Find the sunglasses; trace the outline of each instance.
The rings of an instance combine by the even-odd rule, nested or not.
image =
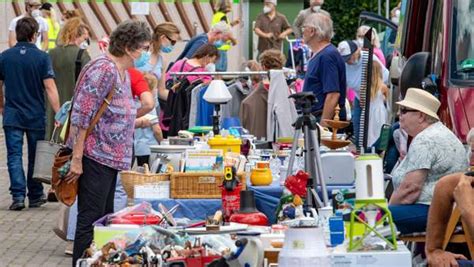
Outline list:
[[[405,114],[409,112],[420,112],[417,110],[409,109],[402,107],[400,109],[400,114]]]
[[[174,46],[177,42],[177,40],[174,40],[167,36],[167,35],[163,35],[172,43],[170,44]]]

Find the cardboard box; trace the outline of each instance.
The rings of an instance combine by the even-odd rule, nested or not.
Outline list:
[[[378,251],[356,252],[347,252],[344,244],[335,248],[332,254],[331,259],[332,263],[331,266],[336,267],[381,267],[379,266],[388,267],[408,267],[412,266],[412,257],[410,252],[402,242],[398,242],[398,249],[395,251]]]
[[[135,231],[138,237],[139,233],[140,225],[120,225],[100,226],[96,226],[98,225],[94,226],[94,234],[93,239],[95,243],[98,248],[101,248],[111,240],[127,233]]]

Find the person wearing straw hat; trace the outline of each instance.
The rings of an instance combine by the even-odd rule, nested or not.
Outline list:
[[[392,172],[393,178],[394,190],[389,203],[389,207],[398,230],[403,234],[418,232],[425,232],[428,212],[431,202],[435,185],[441,177],[454,173],[463,171],[467,168],[468,164],[465,154],[465,149],[460,141],[451,131],[440,122],[437,113],[440,106],[439,100],[428,92],[418,88],[410,88],[407,92],[405,99],[397,103],[400,107],[400,126],[409,136],[413,138],[406,156]]]

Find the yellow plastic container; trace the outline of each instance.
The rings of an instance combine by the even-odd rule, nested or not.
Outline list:
[[[240,153],[241,143],[242,145],[241,139],[231,136],[223,137],[219,135],[217,135],[209,140],[208,139],[208,143],[212,150],[213,149],[219,149],[223,150],[224,154],[228,152]]]

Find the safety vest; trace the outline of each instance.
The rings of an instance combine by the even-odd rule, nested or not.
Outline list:
[[[224,16],[225,16],[227,15],[223,12],[219,11],[214,14],[212,19],[211,26],[212,26],[220,22]],[[231,48],[232,44],[232,42],[231,41],[227,41],[226,43],[219,48],[218,49],[223,51],[227,51]],[[227,21],[225,22],[228,24],[230,24],[229,19],[226,17]]]
[[[60,30],[60,26],[58,22],[54,21],[50,18],[46,18],[46,20],[48,24],[48,49],[52,49],[56,47],[56,40],[58,36]]]

